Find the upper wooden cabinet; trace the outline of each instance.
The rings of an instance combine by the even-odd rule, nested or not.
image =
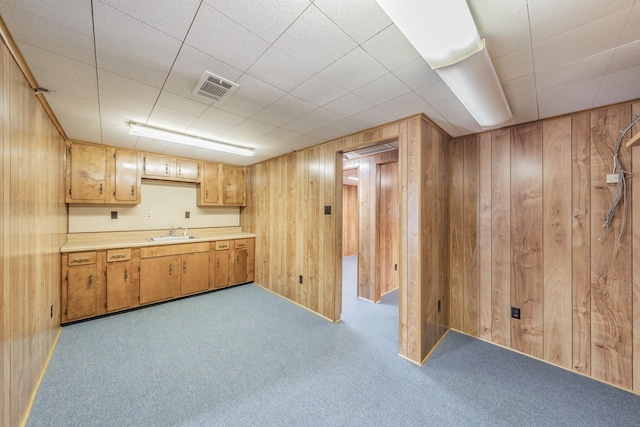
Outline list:
[[[140,192],[141,186],[141,176],[138,159],[138,153],[134,150],[115,148],[112,153],[111,185],[111,203],[116,204],[140,204],[141,200]]]
[[[200,162],[196,160],[171,157],[159,154],[143,153],[142,177],[144,178],[165,180],[195,182],[198,182],[200,178]]]
[[[107,165],[108,151],[107,147],[97,145],[76,143],[67,143],[66,176],[66,203],[105,203],[108,201],[107,194]]]
[[[246,192],[246,186],[245,181],[246,169],[243,167],[227,165],[223,165],[222,170],[223,205],[228,206],[245,206]]]
[[[218,206],[222,205],[221,191],[222,165],[218,163],[207,162],[203,162],[203,171],[200,184],[197,188],[197,204],[200,206]]]

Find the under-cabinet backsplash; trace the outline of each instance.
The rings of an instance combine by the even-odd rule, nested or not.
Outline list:
[[[196,202],[196,184],[190,183],[151,181],[143,180],[141,190],[141,205],[69,205],[69,233],[119,231],[152,230],[174,227],[198,228],[209,227],[222,227],[239,226],[240,218],[240,207],[197,207]],[[117,212],[117,219],[111,219],[112,212]],[[185,218],[185,212],[189,212],[190,218]]]

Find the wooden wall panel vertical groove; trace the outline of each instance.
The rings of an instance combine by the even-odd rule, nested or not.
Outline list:
[[[0,90],[2,116],[0,150],[2,154],[2,179],[0,194],[1,259],[0,264],[0,332],[2,347],[0,351],[0,369],[2,377],[0,388],[0,425],[20,425],[24,420],[29,403],[58,332],[60,313],[59,280],[60,275],[59,250],[66,237],[67,221],[63,183],[64,143],[57,129],[36,97],[6,47],[2,44]]]
[[[543,204],[544,231],[543,236],[543,256],[544,360],[569,369],[572,365],[572,267],[571,263],[572,235],[571,195],[572,187],[571,117],[545,121],[543,125]]]
[[[606,184],[606,175],[612,172],[614,143],[619,134],[640,111],[640,103],[635,101],[476,135],[480,139],[478,163],[479,175],[478,213],[479,222],[475,231],[468,220],[462,224],[465,211],[464,203],[472,203],[473,197],[463,185],[467,171],[460,157],[461,146],[472,137],[457,138],[451,141],[452,176],[450,200],[450,308],[452,314],[468,311],[460,285],[469,273],[462,259],[467,245],[474,243],[474,233],[478,233],[480,273],[480,337],[605,382],[640,393],[640,234],[640,186],[632,178],[627,181],[627,218],[622,240],[617,242],[622,220],[623,203],[616,210],[612,229],[605,237],[602,222],[615,193],[615,184]],[[619,157],[625,170],[637,173],[640,163],[639,148],[625,149],[624,142]],[[510,319],[511,305],[521,308],[521,320]],[[452,315],[451,327],[462,330],[462,318]],[[491,138],[490,159],[482,144]],[[640,125],[636,125],[631,134],[640,133]],[[490,323],[483,321],[489,312],[491,317]]]
[[[463,243],[464,229],[463,217],[464,207],[464,139],[454,140],[451,146],[452,170],[451,174],[450,215],[450,306],[450,326],[455,329],[463,330],[464,297],[463,290],[464,270],[464,247]]]
[[[492,304],[492,244],[491,240],[492,230],[492,170],[491,166],[492,158],[492,140],[491,133],[485,133],[479,136],[479,202],[478,237],[479,291],[479,337],[491,342]]]
[[[464,139],[464,170],[463,228],[464,232],[463,245],[463,327],[463,331],[468,334],[477,337],[479,333],[479,289],[478,240],[479,180],[479,159],[478,136],[471,136]]]
[[[492,319],[491,328],[492,342],[509,347],[511,343],[511,325],[510,316],[511,294],[511,208],[510,204],[511,168],[510,133],[508,129],[492,132],[492,168],[491,185],[492,189],[491,238],[491,255],[492,287],[491,307]]]
[[[633,310],[633,322],[632,326],[633,332],[633,390],[640,393],[640,184],[637,177],[632,180],[632,215],[630,223],[632,235],[632,274],[633,298],[632,302]],[[640,171],[640,150],[637,146],[631,149],[632,163],[632,171]],[[634,103],[632,106],[632,118],[640,116],[640,103]],[[636,124],[632,129],[632,137],[640,133],[640,124]]]
[[[591,239],[592,261],[591,267],[592,309],[591,359],[592,375],[596,378],[627,388],[632,387],[632,347],[631,336],[632,320],[631,259],[629,226],[625,228],[621,246],[617,244],[621,226],[622,205],[618,207],[610,232],[604,235],[600,220],[604,218],[615,192],[615,186],[605,184],[605,177],[612,170],[613,154],[613,147],[621,129],[627,126],[631,117],[629,107],[622,106],[596,111],[591,114],[591,183],[592,189],[591,200],[592,212],[591,223],[592,235]],[[619,158],[623,168],[630,169],[630,157],[627,150],[621,148]],[[626,216],[630,219],[630,209]],[[630,195],[628,188],[626,198]]]
[[[585,375],[591,375],[590,353],[591,339],[591,286],[590,282],[591,260],[591,221],[590,196],[591,192],[590,177],[590,133],[589,114],[585,113],[572,117],[572,215],[573,219],[572,230],[572,276],[573,298],[573,369]]]
[[[538,124],[513,129],[512,134],[511,167],[511,245],[512,254],[511,279],[511,297],[512,305],[521,308],[521,319],[514,319],[511,323],[511,340],[512,348],[539,358],[543,358],[542,262],[542,126]]]

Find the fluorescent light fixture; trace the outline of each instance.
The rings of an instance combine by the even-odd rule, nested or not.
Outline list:
[[[129,134],[149,138],[172,142],[195,147],[219,151],[245,156],[254,156],[255,152],[253,149],[231,145],[216,141],[180,133],[131,122],[130,125]]]
[[[378,3],[414,47],[450,88],[479,124],[484,128],[492,128],[510,123],[513,117],[490,59],[484,42],[479,35],[469,9],[465,0],[377,0]]]

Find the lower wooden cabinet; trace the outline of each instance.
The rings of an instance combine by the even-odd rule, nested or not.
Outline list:
[[[191,243],[70,253],[62,253],[61,258],[62,267],[61,294],[61,324],[149,304],[238,284],[254,281],[254,238],[219,241]]]

